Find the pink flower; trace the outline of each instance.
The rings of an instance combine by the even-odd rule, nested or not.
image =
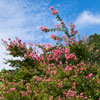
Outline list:
[[[54,7],[52,6],[49,8],[52,10],[54,10]]]
[[[72,27],[73,30],[75,28],[75,24],[73,24]]]
[[[58,10],[55,10],[55,14],[58,14]]]
[[[9,41],[12,39],[8,38]]]
[[[82,67],[81,66],[80,71],[83,71],[85,69]]]
[[[41,81],[41,77],[38,77],[37,75],[36,79],[36,83],[40,82]]]
[[[50,7],[52,15],[58,14],[58,10],[55,10],[53,6]]]
[[[29,53],[31,54],[28,56],[33,57],[33,53]]]
[[[1,96],[2,100],[4,97],[4,95],[2,93]]]
[[[32,94],[31,93],[33,92],[29,90],[28,89],[28,93]]]
[[[54,64],[52,63],[49,65],[54,66]]]
[[[48,29],[45,27],[40,26],[42,27],[39,28],[43,31],[46,31]]]
[[[50,96],[49,100],[52,100],[53,98],[53,96]]]
[[[76,30],[75,29],[74,34],[77,34],[78,31]]]
[[[60,79],[58,79],[58,82],[60,82]]]
[[[88,75],[89,78],[92,78],[93,76],[92,72],[91,74]]]
[[[26,52],[29,53],[29,51]]]
[[[9,45],[7,49],[8,49],[9,51],[10,47]]]
[[[26,83],[26,86],[29,86],[29,83]]]
[[[65,67],[64,72],[67,70],[68,70],[68,66],[66,66],[66,69]]]
[[[21,91],[22,96],[25,96],[25,92],[23,91]]]
[[[11,93],[9,92],[11,91],[7,91],[7,94]]]
[[[54,39],[55,35],[54,36],[52,33],[51,38]]]
[[[88,99],[88,97],[84,97],[84,99]],[[100,100],[100,99],[99,98],[99,100]]]
[[[4,78],[3,78],[1,79],[0,79],[3,83],[4,82]]]
[[[9,45],[12,45],[12,42],[9,42]]]
[[[48,29],[45,27],[44,26],[43,31],[46,31]]]
[[[27,86],[27,90],[29,90],[29,86]]]
[[[3,90],[5,90],[5,86],[1,85],[3,86],[1,86]]]
[[[76,56],[73,54],[68,54],[70,55],[66,58],[68,59],[72,59]]]
[[[62,65],[62,61],[58,62],[61,64],[59,65]]]
[[[80,93],[80,96],[83,96],[84,93]]]
[[[71,34],[74,35],[74,33],[75,32],[71,31]]]
[[[72,83],[75,87],[77,83],[75,82]]]
[[[43,26],[40,26],[40,29],[43,29]]]
[[[61,100],[60,96],[58,96],[58,100]]]
[[[10,88],[10,91],[15,91],[15,88]]]
[[[55,76],[57,73],[57,71],[54,71]]]
[[[26,92],[26,96],[28,96],[28,92]]]
[[[58,58],[56,58],[57,63],[58,62]]]
[[[62,88],[63,86],[62,82],[61,84],[60,82],[58,85],[58,88]]]
[[[87,79],[90,77],[86,76]]]
[[[71,70],[74,68],[70,67],[68,69],[69,71],[73,71]]]
[[[69,49],[67,47],[65,50],[65,53],[69,54]]]
[[[40,61],[40,57],[38,56],[37,55],[36,59],[39,63]]]
[[[18,40],[18,43],[21,43],[21,40]]]

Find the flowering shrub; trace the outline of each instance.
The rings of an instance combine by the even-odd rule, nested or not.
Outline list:
[[[71,23],[70,22],[71,29],[70,27],[70,32],[68,32],[66,25],[62,20],[59,15],[57,10],[54,9],[54,7],[50,7],[52,15],[56,15],[57,20],[60,21],[60,25],[56,25],[56,27],[52,29],[48,29],[45,27],[40,27],[42,31],[46,32],[61,31],[62,31],[66,34],[61,37],[51,34],[51,38],[57,41],[56,45],[52,46],[51,44],[46,44],[42,45],[38,44],[35,45],[42,49],[43,53],[39,55],[32,43],[30,43],[29,49],[24,42],[17,38],[14,41],[9,38],[9,42],[3,40],[9,53],[9,55],[11,55],[14,57],[18,57],[21,59],[15,60],[10,59],[6,60],[5,59],[5,63],[9,63],[10,65],[11,66],[16,68],[16,70],[12,72],[14,73],[9,73],[6,71],[1,71],[2,76],[2,78],[0,74],[0,81],[2,82],[0,90],[0,99],[5,100],[16,100],[100,100],[100,68],[97,64],[91,65],[90,63],[86,62],[86,54],[89,51],[85,44],[80,42],[81,41],[76,40],[75,35],[77,34],[77,30],[75,30],[75,25]]]

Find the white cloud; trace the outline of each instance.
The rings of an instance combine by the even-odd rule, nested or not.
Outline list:
[[[77,18],[74,23],[77,24],[75,25],[79,27],[77,28],[82,28],[88,26],[89,25],[93,25],[100,24],[100,14],[95,14],[95,15],[91,12],[87,11],[83,11],[85,12],[80,13],[78,17]]]
[[[39,28],[41,25],[46,26],[50,28],[51,24],[53,24],[55,23],[52,18],[53,17],[49,15],[50,13],[48,7],[49,1],[43,0],[34,0],[30,2],[31,1],[25,0],[0,0],[0,39],[2,39],[6,40],[10,37],[11,39],[15,39],[15,37],[17,37],[27,42],[27,41],[31,42],[29,41],[39,42],[43,42],[42,40],[45,38],[49,40],[49,36],[47,34],[43,34]],[[6,51],[4,46],[2,44],[0,40],[0,70],[5,67],[7,69],[10,67],[3,64],[2,65],[3,59],[4,58],[10,58],[3,53]],[[48,3],[46,3],[47,1]]]

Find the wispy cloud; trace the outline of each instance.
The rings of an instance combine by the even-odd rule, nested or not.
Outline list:
[[[92,12],[88,11],[83,11],[85,12],[80,13],[76,20],[75,19],[75,23],[78,27],[79,28],[83,28],[90,25],[95,25],[100,24],[100,14],[95,14],[95,16]]]
[[[43,42],[43,40],[44,38],[49,40],[49,36],[48,35],[41,32],[40,28],[39,28],[41,25],[49,27],[55,23],[56,23],[52,18],[51,14],[50,13],[49,6],[48,6],[50,2],[47,0],[32,0],[34,1],[26,0],[14,0],[12,3],[12,0],[0,0],[0,39],[2,39],[2,38],[6,40],[10,37],[11,39],[15,39],[13,38],[17,37],[21,39],[24,41],[29,42],[27,41],[39,42]],[[0,70],[4,67],[5,67],[8,69],[10,67],[3,64],[2,65],[3,59],[3,58],[8,57],[3,53],[6,51],[4,46],[1,44],[1,40],[0,42]]]

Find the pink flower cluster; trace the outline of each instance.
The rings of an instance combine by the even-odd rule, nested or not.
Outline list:
[[[63,83],[59,83],[58,86],[58,88],[62,88],[63,87]]]
[[[41,25],[40,29],[45,32],[47,31],[47,28],[46,27],[42,27]]]
[[[91,73],[87,76],[86,77],[86,78],[91,79],[93,77],[93,73]]]
[[[62,38],[64,41],[65,42],[69,42],[69,38],[65,35],[63,35]]]
[[[52,15],[58,14],[58,10],[55,10],[53,6],[50,7]]]
[[[62,51],[61,47],[57,47],[57,49],[53,50],[52,49],[53,57],[52,59],[55,59],[58,63],[58,61],[63,54],[63,49]]]
[[[50,96],[49,100],[53,100],[53,96]]]
[[[21,48],[25,48],[26,46],[25,42],[21,43],[21,39],[16,38],[17,42],[15,40],[13,41],[12,42],[10,38],[8,38],[9,42],[9,44],[7,48],[9,51],[10,49],[11,48],[16,46]]]
[[[72,90],[68,90],[67,94],[65,91],[64,94],[65,95],[67,95],[65,96],[71,100],[73,96],[74,97],[79,98],[80,97],[86,100],[88,100],[88,97],[85,97],[83,93],[80,93],[80,95],[77,95],[77,92]]]
[[[58,38],[57,36],[53,34],[52,33],[51,38],[55,40],[59,40],[59,36]]]
[[[68,90],[67,94],[66,92],[63,93],[67,96],[65,97],[73,97],[77,95],[77,92],[72,90]]]
[[[22,52],[23,52],[23,54],[21,53],[22,57],[35,59],[36,61],[40,62],[40,55],[39,57],[35,49],[35,46],[33,46],[33,43],[29,43],[29,44],[31,47],[31,49],[26,47],[26,46],[25,42],[21,42],[21,39],[16,38],[17,41],[13,40],[15,41],[11,41],[10,37],[8,40],[9,40],[9,43],[7,48],[11,53],[13,56],[15,53],[15,56],[18,51],[18,53]],[[11,51],[10,48],[13,48]],[[17,52],[14,51],[17,49]]]
[[[10,88],[10,91],[15,91],[15,88]]]
[[[41,77],[37,76],[36,75],[36,79],[35,83],[39,83],[42,79]]]
[[[26,93],[25,91],[21,91],[22,96],[27,96],[28,97],[30,93],[31,95],[32,91],[30,89],[30,84],[28,83],[26,83]]]
[[[69,59],[72,60],[72,59],[77,60],[77,58],[74,54],[70,53],[68,48],[66,48],[65,51],[65,56],[68,61]]]
[[[78,32],[78,31],[73,29],[75,29],[75,24],[71,24],[73,23],[71,22],[70,21],[71,31],[70,33],[73,35],[77,34]]]

